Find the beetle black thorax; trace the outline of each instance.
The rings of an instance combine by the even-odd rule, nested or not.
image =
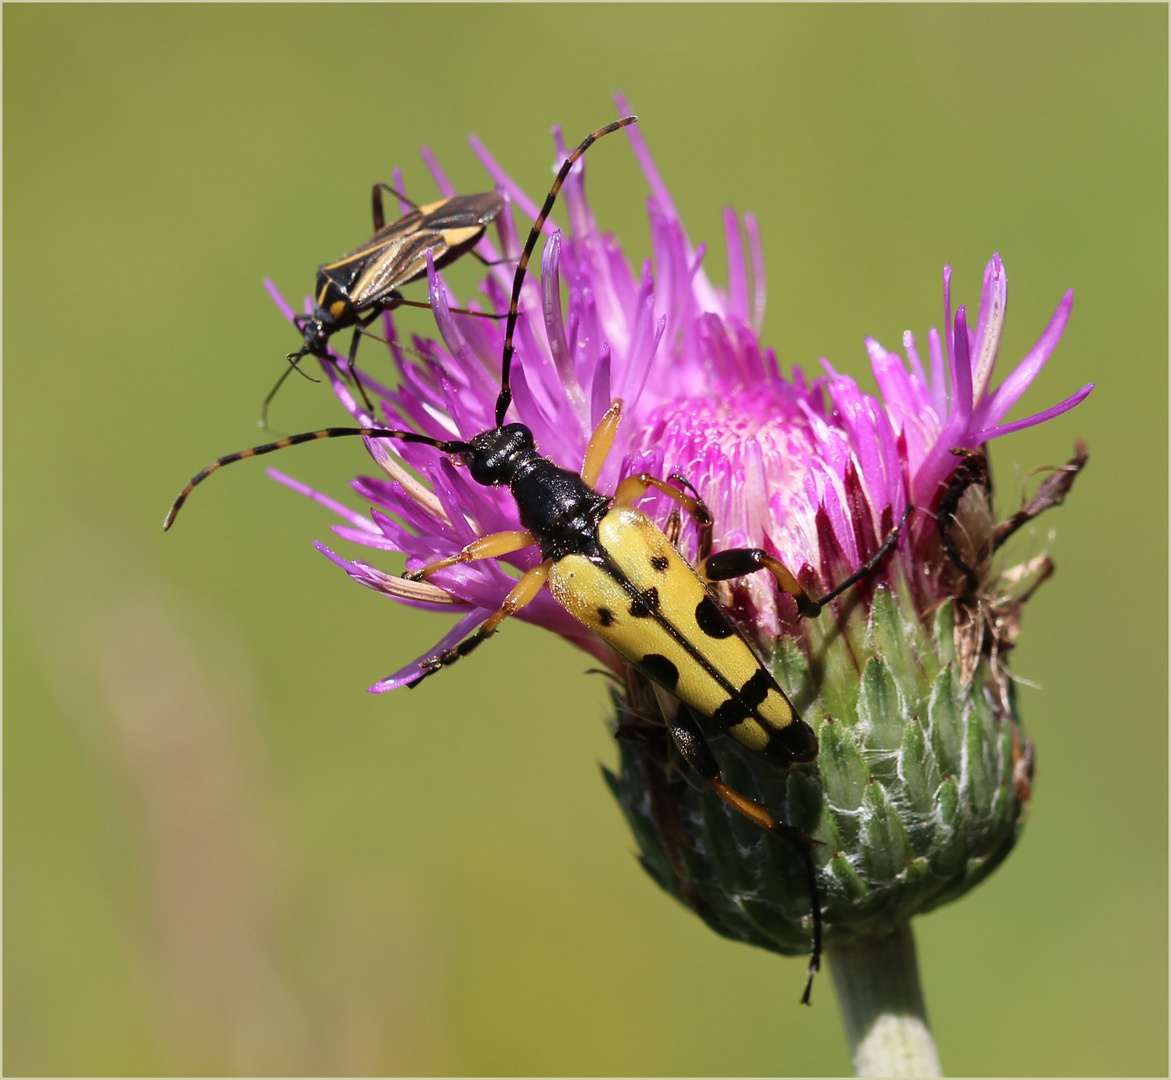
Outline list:
[[[610,500],[589,487],[577,473],[561,468],[537,452],[531,431],[523,424],[509,424],[480,434],[470,440],[471,452],[462,454],[475,481],[486,486],[508,486],[517,506],[522,525],[532,533],[545,558],[559,559],[572,553],[591,554],[597,546],[596,526],[609,508]]]

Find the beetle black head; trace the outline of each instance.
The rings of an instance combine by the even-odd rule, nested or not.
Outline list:
[[[515,423],[491,429],[470,439],[471,450],[461,455],[469,467],[473,481],[486,486],[499,486],[509,483],[518,465],[535,451],[532,431],[523,424]]]

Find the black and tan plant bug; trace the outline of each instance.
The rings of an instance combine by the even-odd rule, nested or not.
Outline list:
[[[444,267],[473,250],[490,224],[499,216],[505,205],[503,197],[493,192],[469,195],[456,195],[425,205],[418,205],[388,185],[381,183],[373,185],[372,202],[375,233],[367,241],[335,262],[319,266],[315,285],[313,314],[296,316],[294,322],[303,337],[303,347],[287,356],[290,365],[267,396],[262,405],[261,426],[267,426],[267,409],[284,381],[306,355],[327,359],[332,335],[347,328],[354,327],[345,370],[364,399],[369,410],[374,411],[355,367],[358,345],[367,327],[383,312],[402,306],[428,308],[429,304],[405,299],[398,290],[426,275],[426,255],[430,252],[436,269]],[[386,224],[382,191],[386,190],[411,208],[408,213]],[[452,309],[458,313],[497,318],[495,314]]]
[[[793,597],[801,614],[813,618],[834,598],[871,573],[895,546],[911,507],[865,564],[821,598],[813,599],[780,560],[760,549],[740,548],[711,553],[712,520],[709,511],[683,478],[662,479],[643,473],[624,478],[611,496],[594,489],[621,421],[622,402],[613,402],[590,438],[580,473],[563,468],[538,453],[531,430],[521,423],[504,423],[511,399],[510,372],[519,298],[527,266],[545,220],[572,165],[596,139],[636,121],[630,116],[593,132],[566,158],[528,237],[515,274],[506,329],[494,427],[466,441],[442,441],[410,432],[378,428],[335,428],[306,433],[219,459],[192,479],[173,505],[164,526],[169,527],[191,488],[224,464],[314,439],[354,434],[430,445],[466,467],[477,484],[510,488],[523,529],[484,535],[456,553],[405,574],[418,582],[451,565],[500,557],[536,545],[543,559],[518,580],[499,609],[466,639],[422,662],[422,674],[411,686],[469,654],[547,586],[559,603],[650,681],[671,737],[682,757],[730,808],[794,844],[804,861],[810,894],[812,939],[809,973],[802,999],[807,1004],[821,955],[822,913],[811,837],[775,817],[767,807],[727,785],[703,727],[729,736],[779,766],[812,761],[818,754],[818,739],[710,590],[710,584],[767,569],[781,591]],[[700,532],[700,562],[693,568],[652,520],[633,505],[652,489],[669,497],[695,520]]]

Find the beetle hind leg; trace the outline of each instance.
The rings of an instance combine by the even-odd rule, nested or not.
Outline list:
[[[761,569],[769,570],[780,591],[793,597],[796,602],[799,614],[806,617],[817,617],[825,605],[854,585],[871,575],[897,544],[902,531],[915,508],[908,504],[901,519],[891,530],[878,550],[852,574],[820,598],[814,599],[780,560],[761,549],[737,548],[721,551],[703,560],[697,569],[701,576],[711,582],[740,578]]]
[[[694,716],[686,705],[679,702],[656,685],[655,693],[672,737],[682,756],[711,787],[714,792],[726,805],[763,828],[785,838],[800,854],[806,875],[811,904],[812,938],[807,980],[801,1002],[809,1005],[813,978],[819,969],[822,950],[823,925],[820,890],[813,858],[814,840],[802,830],[777,819],[766,806],[730,787],[723,779],[719,764]]]

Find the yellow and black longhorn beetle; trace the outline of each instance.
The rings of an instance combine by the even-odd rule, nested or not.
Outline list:
[[[400,306],[429,307],[428,303],[406,300],[398,289],[426,275],[426,254],[430,250],[435,267],[440,269],[473,250],[488,226],[499,216],[505,205],[503,197],[495,192],[454,196],[419,206],[387,184],[377,183],[371,189],[375,235],[339,260],[318,267],[314,292],[314,313],[295,316],[294,323],[303,336],[303,347],[287,356],[290,365],[264,400],[260,425],[267,426],[267,409],[286,378],[306,355],[327,359],[331,335],[354,326],[346,370],[371,412],[373,408],[355,368],[357,347],[364,331],[381,313]],[[412,208],[408,213],[386,225],[382,194],[384,189]],[[493,314],[452,309],[459,313],[498,318]]]
[[[794,844],[805,862],[812,910],[811,959],[802,1001],[807,1004],[821,954],[822,912],[810,836],[773,816],[767,807],[728,786],[696,716],[780,766],[815,760],[819,750],[817,738],[708,587],[711,583],[769,570],[781,591],[793,597],[802,616],[816,617],[827,603],[874,570],[895,545],[911,507],[866,564],[828,593],[815,601],[780,560],[759,549],[730,549],[710,555],[711,515],[699,498],[647,473],[626,477],[611,497],[594,490],[621,419],[621,401],[614,401],[590,438],[580,473],[564,469],[539,454],[528,426],[503,423],[511,400],[509,377],[521,285],[540,230],[572,165],[596,139],[637,121],[632,115],[593,132],[572,152],[562,166],[529,235],[514,278],[505,337],[495,427],[464,442],[381,428],[329,428],[297,435],[218,459],[194,477],[174,502],[163,526],[168,529],[192,488],[223,465],[315,439],[357,435],[426,444],[454,457],[480,485],[510,487],[523,529],[482,536],[457,553],[403,575],[416,582],[459,563],[500,557],[536,545],[543,559],[518,580],[498,610],[462,642],[422,662],[423,673],[411,686],[470,653],[547,586],[557,601],[653,683],[667,727],[682,756],[729,807]],[[651,488],[669,497],[694,518],[700,530],[700,563],[692,568],[653,521],[634,506]]]

